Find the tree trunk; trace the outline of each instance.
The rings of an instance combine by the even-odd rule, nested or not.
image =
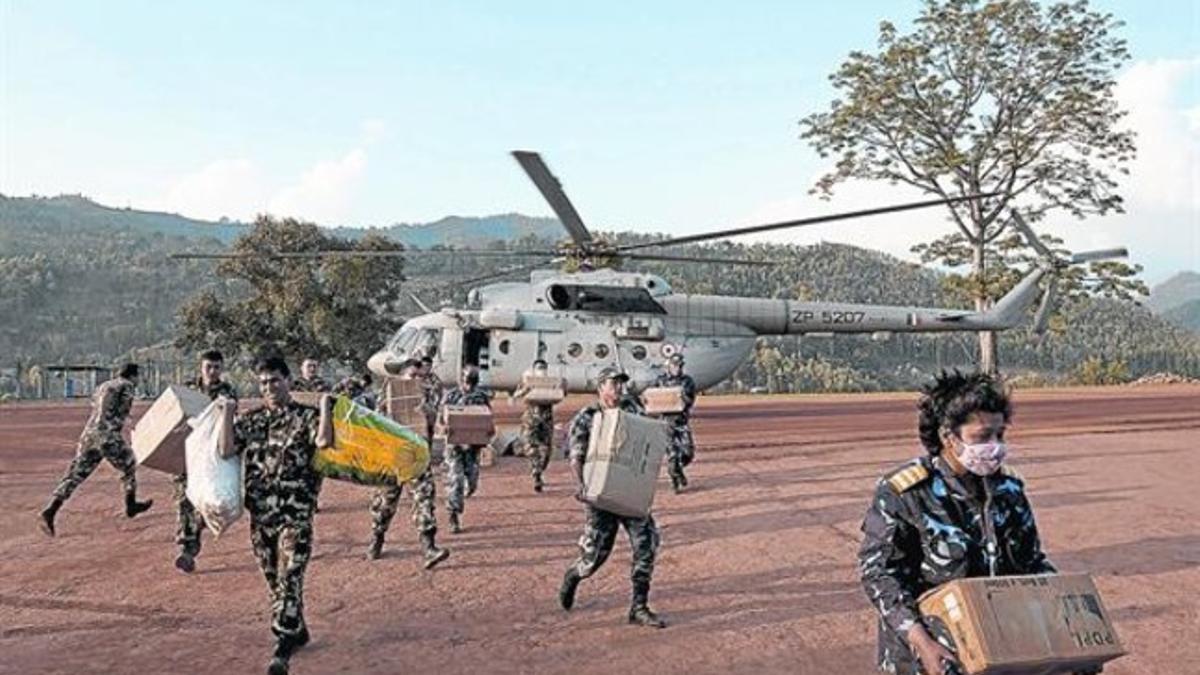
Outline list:
[[[983,232],[979,232],[978,237],[974,243],[973,267],[976,281],[975,292],[975,308],[977,312],[984,312],[991,308],[991,301],[986,284],[986,261],[984,253],[985,246]],[[977,365],[979,372],[994,375],[998,373],[998,365],[996,335],[993,331],[978,332],[979,346],[979,352]]]

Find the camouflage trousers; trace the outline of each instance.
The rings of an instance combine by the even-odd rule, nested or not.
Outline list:
[[[201,533],[204,527],[203,517],[196,511],[186,496],[187,480],[187,474],[176,475],[173,481],[173,497],[177,507],[176,542],[181,552],[194,557],[199,554],[201,547]]]
[[[447,507],[448,511],[453,514],[460,514],[464,512],[465,504],[465,499],[474,493],[478,487],[479,475],[479,454],[482,446],[463,446],[455,445],[447,448],[444,463],[446,475]]]
[[[121,479],[126,495],[136,495],[136,462],[131,450],[120,437],[100,438],[85,435],[79,442],[74,458],[53,492],[54,496],[61,501],[66,501],[72,494],[95,470],[102,459],[107,461],[122,474]]]
[[[677,420],[671,423],[671,443],[667,451],[668,473],[674,482],[684,477],[684,469],[693,461],[695,454],[694,441],[690,427],[686,420],[681,422]]]
[[[311,555],[313,532],[311,520],[268,524],[252,519],[250,530],[252,548],[268,587],[272,610],[272,632],[277,638],[296,637],[305,627],[303,612],[303,588],[305,571]]]
[[[436,487],[431,466],[418,477],[409,483],[412,499],[411,518],[419,535],[435,535],[437,530],[435,511]],[[398,503],[402,493],[403,484],[380,488],[373,497],[370,508],[373,524],[373,532],[376,537],[383,537],[397,511]]]
[[[594,574],[607,560],[613,549],[618,529],[623,527],[629,539],[631,551],[631,579],[635,587],[649,585],[653,573],[656,553],[660,543],[660,536],[652,515],[642,518],[624,517],[586,504],[586,520],[583,534],[579,541],[580,554],[571,566],[581,578],[587,578]]]

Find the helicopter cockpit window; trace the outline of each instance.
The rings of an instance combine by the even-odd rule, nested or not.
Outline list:
[[[414,357],[423,356],[435,356],[441,341],[441,330],[434,328],[420,328],[408,327],[400,330],[389,344],[389,351],[396,354]]]
[[[563,311],[582,311],[626,313],[666,314],[665,309],[654,300],[646,288],[636,288],[612,286],[553,284],[547,289],[546,296],[553,309]]]

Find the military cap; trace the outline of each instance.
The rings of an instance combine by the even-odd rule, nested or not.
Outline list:
[[[598,374],[596,378],[597,386],[608,380],[616,380],[620,382],[626,382],[630,379],[628,375],[619,369],[614,367],[604,367]]]

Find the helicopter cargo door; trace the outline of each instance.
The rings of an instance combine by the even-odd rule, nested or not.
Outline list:
[[[489,360],[490,386],[502,388],[516,388],[525,372],[539,356],[539,333],[534,331],[494,330],[491,333],[491,342],[488,354]]]

